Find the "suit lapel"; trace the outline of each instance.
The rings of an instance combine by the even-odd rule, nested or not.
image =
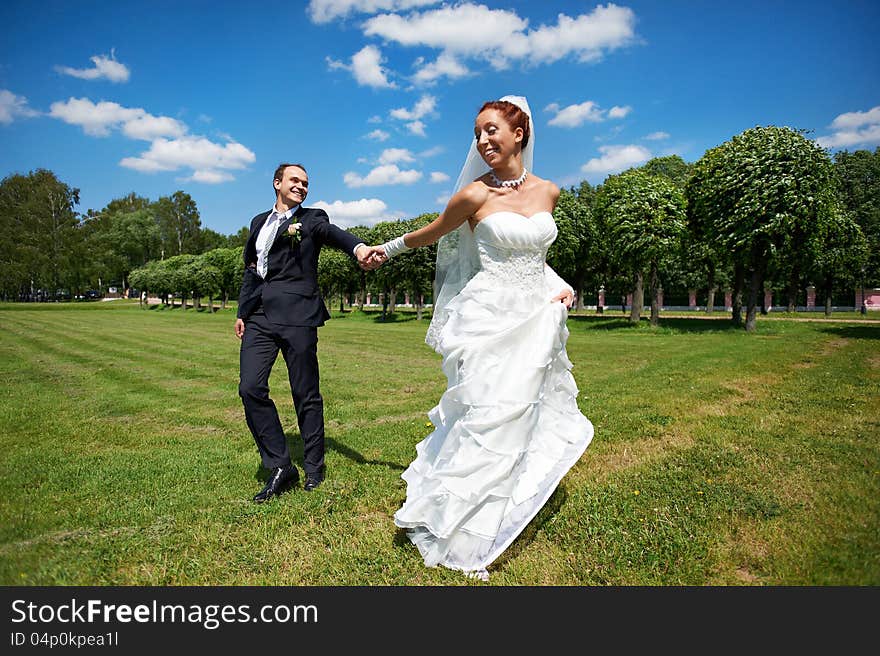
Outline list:
[[[273,241],[273,247],[287,232],[288,228],[292,223],[301,222],[301,218],[305,211],[301,205],[294,214],[280,223],[278,230]]]
[[[245,249],[245,254],[252,254],[253,259],[256,260],[256,241],[262,227],[271,213],[271,211],[261,214],[252,228]]]

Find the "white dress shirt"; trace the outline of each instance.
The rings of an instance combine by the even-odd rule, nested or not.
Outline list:
[[[261,228],[255,243],[257,259],[257,272],[261,277],[265,277],[264,273],[268,268],[268,253],[271,247],[270,239],[277,235],[277,225],[293,215],[299,206],[297,206],[281,213],[274,207]]]

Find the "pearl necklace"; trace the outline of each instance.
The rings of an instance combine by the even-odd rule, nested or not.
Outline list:
[[[490,173],[490,176],[495,184],[500,187],[507,187],[514,188],[522,184],[528,175],[528,171],[524,167],[522,174],[518,178],[510,180],[502,180],[498,178],[493,169]]]

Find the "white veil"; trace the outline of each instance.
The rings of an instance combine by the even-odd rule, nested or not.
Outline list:
[[[480,268],[479,258],[473,232],[467,220],[459,228],[445,235],[438,240],[435,278],[433,288],[434,294],[432,319],[425,338],[426,343],[437,351],[440,333],[448,318],[447,305],[464,287]],[[488,172],[491,168],[484,162],[477,149],[475,139],[471,139],[468,155],[456,183],[453,194]],[[526,146],[522,152],[522,162],[526,170],[532,171],[535,139],[534,123],[527,100],[522,96],[506,96],[500,99],[517,105],[529,118],[530,137]]]

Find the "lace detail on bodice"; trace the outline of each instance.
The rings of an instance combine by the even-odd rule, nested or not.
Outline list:
[[[502,248],[485,244],[478,244],[483,276],[489,276],[505,286],[511,286],[525,290],[542,290],[544,279],[544,273],[545,251],[533,249],[514,249]]]
[[[556,227],[550,212],[540,212],[530,218],[514,212],[502,211],[488,216],[479,223],[476,241],[481,267],[481,275],[489,277],[500,286],[511,286],[518,289],[536,291],[543,288],[544,278],[544,264],[547,251],[556,236]]]

